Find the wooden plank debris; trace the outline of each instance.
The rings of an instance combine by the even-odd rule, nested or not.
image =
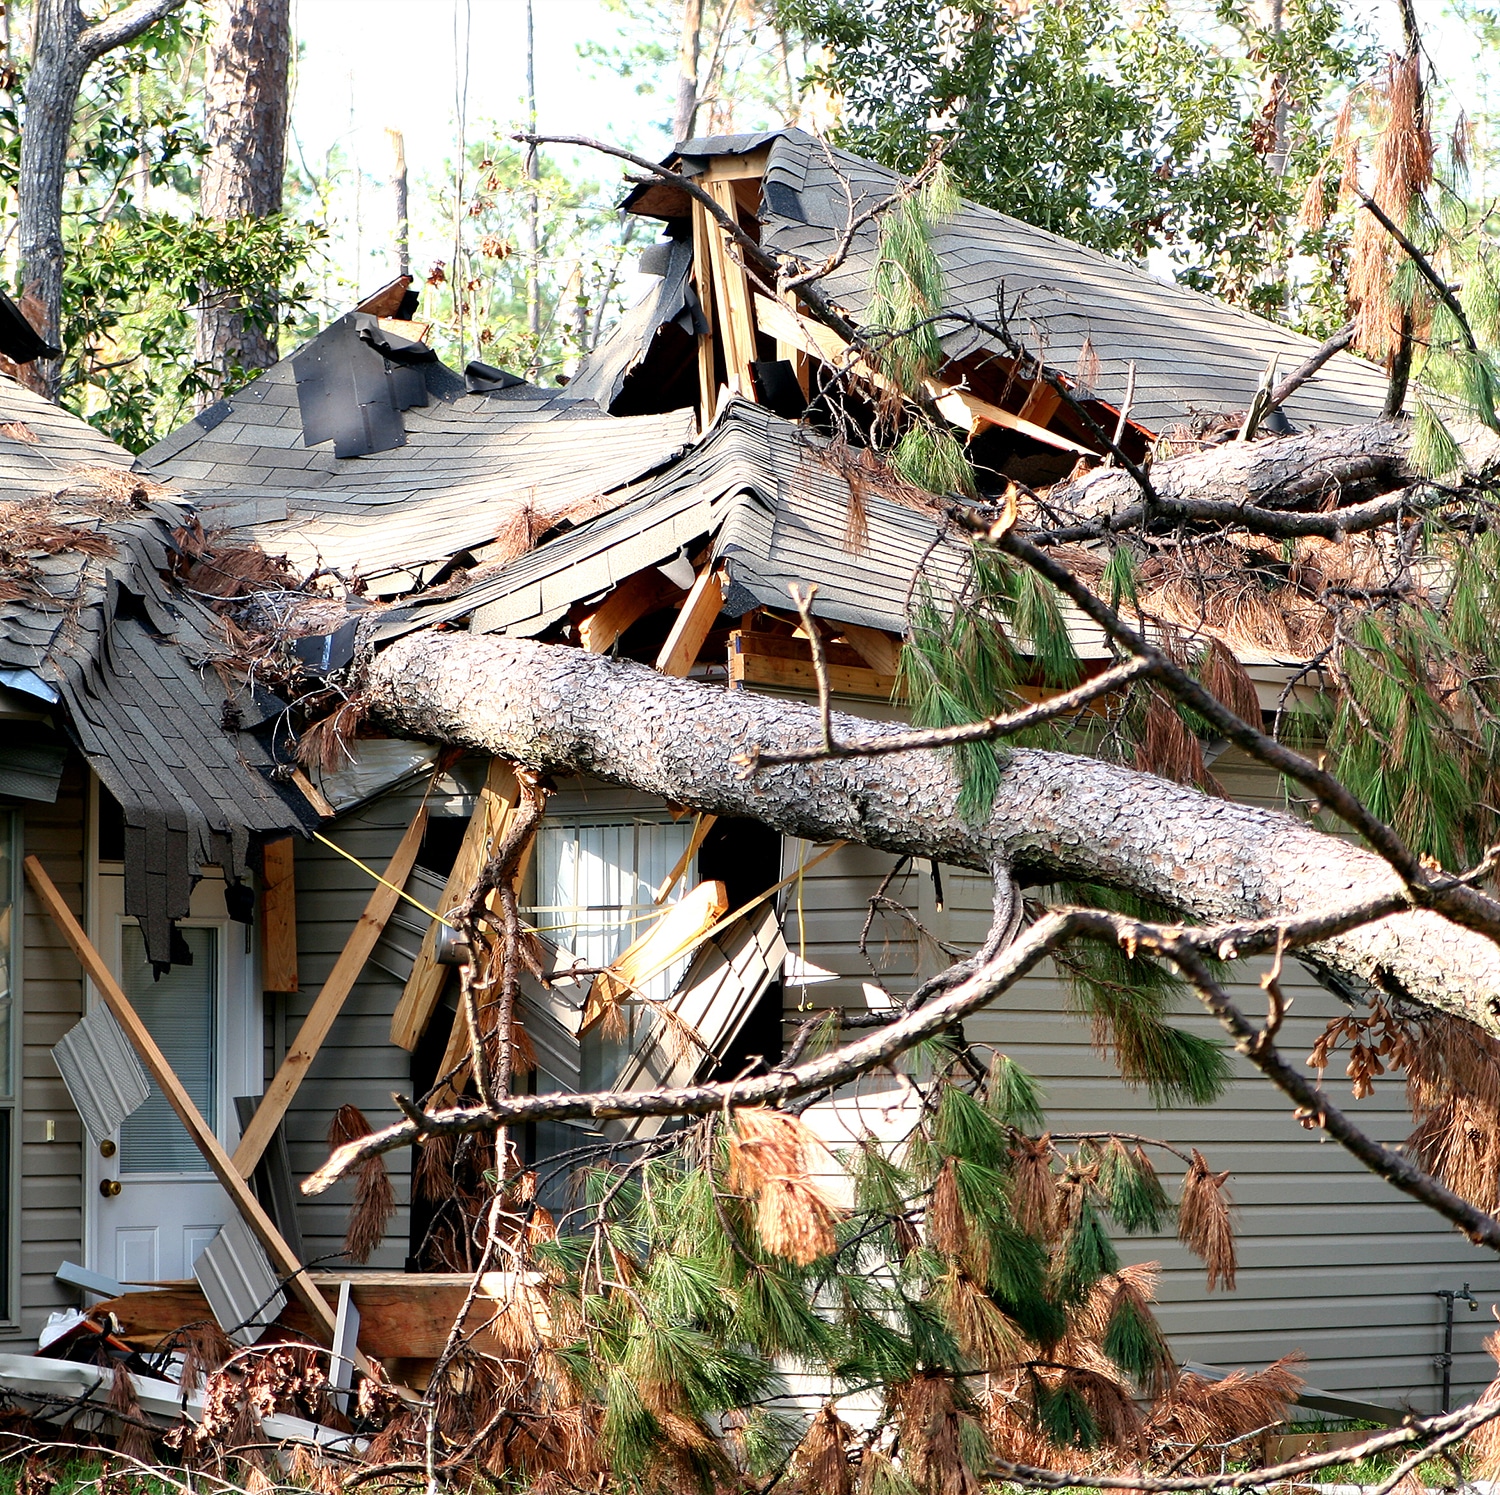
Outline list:
[[[424,802],[411,823],[384,873],[385,881],[376,886],[273,1079],[261,1101],[233,1156],[241,1177],[249,1179],[359,977],[399,898],[396,890],[404,884],[414,864],[426,828],[428,812]]]
[[[512,769],[497,758],[490,763],[485,784],[481,790],[444,889],[439,914],[444,912],[468,892],[502,834],[517,801],[518,787]],[[429,1022],[439,1000],[450,969],[436,961],[436,937],[439,926],[435,922],[430,925],[391,1021],[390,1042],[409,1051],[414,1050]]]
[[[708,227],[711,271],[717,304],[720,345],[724,358],[727,381],[731,390],[752,401],[757,399],[750,365],[756,359],[755,324],[751,308],[751,293],[745,272],[727,234],[713,222]],[[708,180],[707,189],[718,205],[733,218],[738,212],[733,180]],[[695,212],[706,214],[706,210],[695,202]]]
[[[594,978],[584,1009],[580,1033],[586,1032],[602,1019],[609,1007],[631,994],[693,947],[699,936],[719,921],[728,909],[728,895],[723,882],[702,881],[646,929],[609,967]]]
[[[684,875],[693,858],[716,822],[717,816],[701,812],[697,817],[686,848],[663,882],[654,893],[653,903],[659,905],[663,903]]]
[[[289,837],[265,843],[263,850],[263,869],[261,905],[262,989],[269,992],[292,993],[299,989],[294,870],[294,839]]]
[[[313,1327],[323,1337],[330,1340],[336,1326],[333,1310],[314,1288],[295,1253],[288,1246],[185,1089],[100,955],[35,855],[26,857],[23,866],[34,892],[74,952],[99,995],[116,1018],[158,1086],[288,1288],[309,1313]]]
[[[707,330],[697,337],[700,409],[699,430],[700,436],[712,420],[717,407],[717,384],[715,366],[715,338],[716,312],[714,298],[709,218],[705,209],[695,201],[692,205],[694,256],[694,279]]]
[[[657,658],[656,668],[664,674],[680,678],[689,674],[722,608],[724,596],[723,576],[719,567],[709,566],[700,573],[683,603],[672,628]]]
[[[816,691],[817,677],[808,644],[803,640],[735,630],[729,635],[729,679],[731,687],[747,685],[765,685],[800,691]],[[899,681],[895,673],[886,674],[867,667],[829,660],[826,666],[829,689],[833,694],[890,700]]]

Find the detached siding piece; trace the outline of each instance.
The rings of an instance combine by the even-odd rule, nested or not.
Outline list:
[[[1124,1262],[1157,1260],[1163,1265],[1158,1311],[1176,1357],[1222,1367],[1259,1366],[1292,1349],[1308,1354],[1307,1380],[1324,1389],[1430,1412],[1437,1409],[1440,1380],[1432,1359],[1442,1348],[1442,1305],[1433,1293],[1468,1281],[1485,1306],[1500,1297],[1500,1267],[1493,1255],[1470,1246],[1433,1214],[1365,1171],[1339,1147],[1294,1122],[1289,1102],[1236,1057],[1236,1078],[1220,1102],[1204,1109],[1156,1110],[1146,1092],[1129,1088],[1093,1047],[1088,1020],[1070,1016],[1068,988],[1054,976],[1038,972],[965,1024],[969,1041],[1000,1048],[1040,1080],[1049,1125],[1061,1132],[1119,1129],[1202,1149],[1213,1167],[1233,1170],[1229,1188],[1238,1208],[1239,1290],[1206,1294],[1202,1266],[1174,1238],[1114,1235]],[[797,1002],[868,1008],[867,981],[901,994],[947,962],[935,949],[918,947],[906,922],[879,915],[868,941],[874,972],[857,950],[867,900],[895,859],[860,847],[844,848],[784,894],[783,927],[791,954],[835,977],[810,972],[804,989],[791,962],[786,983],[787,1021],[799,1021]],[[945,911],[938,914],[930,867],[920,862],[888,890],[939,937],[973,949],[989,926],[989,885],[972,872],[941,868]],[[899,1136],[909,1127],[901,1092],[889,1078],[875,1076],[807,1112],[808,1120],[835,1149],[870,1127]],[[1347,1010],[1289,959],[1281,983],[1295,1001],[1278,1045],[1290,1061],[1302,1063],[1327,1020]],[[1373,1098],[1353,1103],[1339,1062],[1328,1072],[1329,1093],[1378,1139],[1398,1143],[1412,1130],[1400,1077],[1382,1079]],[[1488,1312],[1455,1317],[1454,1403],[1477,1394],[1491,1379],[1494,1364],[1481,1348]],[[1214,766],[1234,798],[1276,802],[1273,776],[1228,752]],[[1257,980],[1264,963],[1246,963],[1233,982],[1239,1002],[1252,1013],[1265,1010]],[[1173,1020],[1216,1041],[1222,1030],[1194,1007]],[[1182,1166],[1172,1155],[1149,1149],[1174,1199]],[[804,843],[787,840],[782,871],[795,872]]]

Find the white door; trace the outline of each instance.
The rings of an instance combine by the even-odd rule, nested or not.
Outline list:
[[[221,879],[206,876],[194,890],[190,918],[178,925],[194,959],[154,980],[137,924],[123,915],[123,877],[100,873],[94,935],[101,952],[167,1060],[225,1146],[232,1149],[238,1137],[233,1097],[260,1093],[262,1033],[253,944],[247,952],[246,927],[226,919]],[[229,1216],[231,1205],[184,1128],[153,1082],[150,1099],[102,1146],[85,1139],[90,1156],[85,1183],[91,1221],[89,1266],[124,1283],[190,1279],[198,1255]]]

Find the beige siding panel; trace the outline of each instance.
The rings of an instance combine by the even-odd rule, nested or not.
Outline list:
[[[77,1293],[56,1283],[54,1273],[63,1260],[83,1261],[82,1127],[50,1055],[51,1046],[81,1017],[83,996],[80,966],[27,887],[26,894],[21,992],[20,1198],[21,1342],[33,1344],[50,1311],[76,1305]],[[68,763],[56,803],[23,805],[23,852],[40,857],[71,908],[82,914],[85,835],[85,773],[76,757]],[[55,1141],[46,1141],[47,1120],[55,1123]],[[7,1338],[7,1348],[23,1347]]]
[[[1341,1149],[1295,1122],[1288,1102],[1236,1057],[1236,1079],[1218,1104],[1202,1110],[1157,1110],[1147,1093],[1127,1087],[1092,1047],[1089,1025],[1070,1014],[1066,988],[1048,973],[1026,979],[965,1025],[971,1042],[1000,1047],[1040,1079],[1052,1128],[1060,1132],[1117,1129],[1202,1148],[1213,1167],[1233,1169],[1230,1187],[1238,1207],[1240,1269],[1237,1292],[1207,1294],[1200,1265],[1173,1238],[1121,1237],[1123,1260],[1161,1262],[1160,1316],[1178,1357],[1220,1366],[1261,1365],[1291,1350],[1306,1353],[1308,1382],[1327,1389],[1431,1412],[1440,1394],[1434,1356],[1442,1349],[1442,1306],[1435,1291],[1470,1284],[1486,1311],[1455,1318],[1454,1396],[1475,1395],[1494,1373],[1480,1343],[1492,1325],[1488,1306],[1500,1299],[1500,1264],[1360,1167]],[[936,946],[887,913],[872,920],[867,962],[858,947],[868,901],[896,859],[850,846],[834,854],[785,894],[782,923],[790,950],[837,978],[786,989],[788,1021],[799,1004],[867,1006],[863,983],[877,979],[898,994],[947,962]],[[973,949],[989,925],[989,887],[984,878],[956,869],[942,868],[944,911],[939,914],[929,865],[904,872],[887,890],[942,940]],[[899,1093],[888,1078],[874,1079],[808,1114],[832,1142],[866,1125],[885,1135],[900,1129]],[[1327,1020],[1346,1009],[1290,961],[1282,983],[1294,1002],[1280,1047],[1300,1063]],[[1352,1101],[1339,1063],[1328,1073],[1330,1095],[1378,1139],[1399,1143],[1412,1128],[1399,1080],[1384,1080],[1370,1100]],[[1280,785],[1268,771],[1226,752],[1214,769],[1236,798],[1280,804]],[[1235,973],[1237,997],[1251,1013],[1265,1010],[1255,968]],[[1201,1013],[1184,1010],[1180,1024],[1217,1040],[1220,1030]],[[782,869],[789,874],[816,852],[788,839]],[[1175,1157],[1157,1152],[1170,1189],[1182,1170]]]

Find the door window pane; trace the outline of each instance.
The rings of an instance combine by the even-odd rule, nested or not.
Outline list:
[[[194,957],[191,965],[174,965],[159,979],[154,980],[139,927],[123,926],[122,988],[211,1130],[217,1128],[217,1095],[218,929],[184,926],[180,931]],[[153,1080],[149,1099],[121,1127],[120,1172],[125,1173],[206,1173],[204,1159]]]

